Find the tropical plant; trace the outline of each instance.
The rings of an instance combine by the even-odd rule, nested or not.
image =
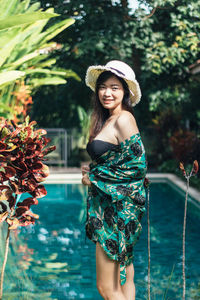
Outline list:
[[[197,160],[196,159],[193,163],[193,166],[191,171],[190,172],[186,172],[183,162],[182,164],[181,162],[179,166],[183,174],[183,175],[186,179],[187,184],[185,200],[184,216],[183,229],[183,234],[182,247],[183,251],[182,260],[182,265],[183,283],[183,294],[182,299],[185,300],[186,287],[185,272],[185,236],[186,224],[187,208],[188,194],[189,188],[190,178],[198,173],[199,168]]]
[[[0,108],[0,115],[12,120],[15,115],[19,120],[22,115],[22,120],[27,113],[27,105],[33,103],[30,94],[42,85],[52,85],[65,84],[68,77],[80,78],[72,71],[61,68],[56,68],[56,59],[50,57],[52,51],[61,49],[62,45],[52,41],[53,38],[69,26],[75,22],[72,18],[68,18],[51,25],[47,24],[50,18],[58,16],[58,14],[55,14],[53,8],[48,8],[45,12],[41,11],[39,1],[30,6],[30,0],[0,0],[0,54],[0,95],[1,99]],[[24,99],[21,95],[28,95]]]
[[[129,8],[134,1],[119,0],[115,1],[108,0],[104,1],[84,0],[69,1],[57,0],[41,0],[41,5],[45,8],[50,4],[54,7],[56,12],[64,16],[74,17],[78,21],[63,35],[59,36],[58,42],[65,43],[69,50],[63,53],[59,60],[60,66],[70,67],[84,79],[85,73],[88,66],[96,64],[103,64],[112,59],[121,59],[133,66],[138,80],[141,86],[143,98],[141,103],[135,109],[137,115],[141,116],[141,124],[145,129],[150,123],[152,118],[169,108],[173,108],[171,114],[176,113],[179,109],[181,124],[185,124],[186,117],[195,128],[200,119],[199,114],[200,108],[198,99],[199,91],[199,83],[191,75],[188,67],[198,59],[199,51],[199,30],[200,23],[199,0],[193,0],[188,4],[188,0],[161,0],[157,1],[149,0],[138,0],[138,6],[136,10]],[[67,127],[78,126],[78,121],[75,117],[76,113],[76,106],[80,105],[87,109],[90,95],[89,89],[85,87],[84,82],[80,83],[73,81],[60,90],[57,109],[62,116],[65,102],[65,95],[68,94],[68,118],[63,117],[58,126]],[[45,93],[44,89],[40,90],[33,109],[35,118],[39,121],[57,124],[57,115],[52,116],[55,109],[53,105],[58,96],[55,92],[55,88],[50,89],[51,97]],[[51,104],[48,108],[48,113],[45,106],[38,113],[37,105],[43,97],[50,98]],[[148,112],[150,107],[152,113]]]
[[[91,112],[89,112],[87,113],[83,107],[79,106],[77,108],[79,120],[80,122],[81,131],[79,135],[80,136],[79,138],[78,147],[81,148],[85,149],[88,141],[89,135],[89,128],[90,122]]]
[[[30,124],[27,116],[24,123],[19,125],[15,125],[14,122],[8,122],[2,117],[0,121],[0,161],[1,159],[0,168],[0,223],[4,221],[8,224],[4,260],[2,268],[0,284],[0,299],[2,299],[3,287],[3,281],[8,252],[10,231],[17,228],[19,226],[27,226],[35,223],[35,219],[39,219],[39,216],[31,212],[30,207],[37,204],[38,202],[37,198],[44,197],[47,193],[45,187],[40,184],[49,175],[49,167],[43,163],[46,155],[55,149],[55,146],[45,148],[50,140],[45,137],[46,131],[42,129],[34,130],[36,124],[33,120]],[[31,194],[21,202],[19,198],[19,194],[27,193]]]

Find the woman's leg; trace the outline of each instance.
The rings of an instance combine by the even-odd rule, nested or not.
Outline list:
[[[123,295],[120,283],[119,276],[119,263],[113,260],[109,259],[109,258],[104,251],[100,244],[97,241],[96,246],[96,263],[97,283],[97,287],[100,294],[104,299],[105,300],[126,300],[125,296]]]
[[[126,280],[125,284],[121,287],[122,289],[122,291],[126,299],[127,300],[135,300],[135,293],[134,276],[134,269],[133,264],[130,264],[130,265],[126,267]]]

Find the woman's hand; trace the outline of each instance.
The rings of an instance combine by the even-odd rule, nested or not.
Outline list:
[[[82,172],[82,184],[89,186],[91,185],[91,181],[89,179],[87,172],[91,171],[90,170],[89,166],[85,165],[84,164],[81,168]]]

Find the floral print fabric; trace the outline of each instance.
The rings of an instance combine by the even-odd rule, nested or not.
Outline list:
[[[88,189],[87,208],[86,234],[89,239],[96,243],[98,241],[110,259],[117,260],[120,264],[120,277],[122,286],[126,281],[126,266],[131,264],[133,260],[133,248],[138,239],[142,229],[140,222],[145,210],[145,206],[146,194],[144,184],[144,179],[146,175],[146,171],[147,167],[144,147],[139,132],[121,143],[116,147],[103,154],[90,164],[89,178],[92,184]]]

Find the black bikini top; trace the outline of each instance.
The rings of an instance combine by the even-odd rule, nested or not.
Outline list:
[[[104,153],[114,148],[118,145],[101,140],[100,140],[96,139],[98,140],[93,140],[93,141],[88,143],[86,149],[92,160],[96,159]]]

